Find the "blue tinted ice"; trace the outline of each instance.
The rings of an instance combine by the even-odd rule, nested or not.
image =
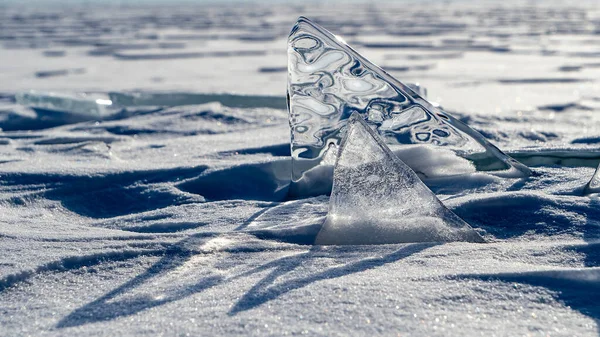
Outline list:
[[[306,176],[315,176],[308,171],[332,164],[341,140],[346,132],[347,120],[352,113],[359,113],[369,125],[373,126],[391,149],[396,152],[409,146],[439,146],[453,151],[462,162],[467,162],[470,171],[500,171],[515,176],[525,176],[532,173],[527,167],[506,155],[477,132],[427,101],[423,95],[397,80],[353,50],[343,40],[302,16],[291,31],[288,42],[288,98],[291,132],[291,147],[293,164],[292,179],[297,186]]]
[[[395,156],[382,140],[363,120],[362,116],[356,113],[350,117],[346,137],[340,148],[335,167],[332,192],[326,220],[315,241],[318,245],[375,244],[418,242],[444,242],[455,241],[484,242],[483,238],[459,217],[445,207],[408,166]]]
[[[15,97],[17,103],[26,106],[41,109],[56,111],[69,114],[85,116],[96,118],[108,116],[115,112],[112,102],[108,97],[84,94],[72,94],[48,92],[42,92],[32,91],[18,93]]]
[[[261,107],[281,109],[286,109],[286,97],[250,95],[224,94],[189,93],[167,92],[110,92],[109,96],[114,105],[125,107],[136,106],[175,106],[201,104],[213,102],[218,102],[226,106],[244,108],[256,108]]]

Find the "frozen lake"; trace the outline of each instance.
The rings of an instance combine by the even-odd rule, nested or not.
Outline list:
[[[423,2],[315,3],[171,4],[119,5],[115,2],[87,5],[70,3],[64,5],[0,3],[0,336],[162,335],[376,335],[597,336],[600,311],[600,198],[583,193],[600,160],[600,5],[596,2]],[[290,132],[286,108],[287,36],[299,15],[306,16],[344,38],[347,43],[401,81],[422,84],[431,99],[536,173],[528,178],[504,178],[479,172],[459,178],[424,181],[445,206],[472,226],[488,243],[425,243],[360,246],[320,246],[312,244],[327,213],[328,195],[292,200],[285,192],[290,174]],[[115,102],[106,115],[74,114],[72,106],[59,111],[20,105],[16,98],[29,90],[54,93],[93,102]]]

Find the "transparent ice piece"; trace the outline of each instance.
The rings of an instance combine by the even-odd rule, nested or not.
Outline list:
[[[445,207],[437,197],[433,194],[410,168],[394,155],[377,134],[366,124],[361,115],[354,113],[350,118],[346,137],[341,146],[335,166],[333,188],[326,220],[315,241],[318,245],[348,245],[401,243],[414,242],[446,242],[455,241],[484,242],[483,238],[459,217]]]
[[[175,106],[201,104],[213,102],[218,102],[225,106],[240,108],[257,108],[261,107],[279,109],[287,109],[286,98],[282,96],[252,95],[246,95],[221,93],[197,93],[175,92],[142,92],[109,92],[108,96],[114,105],[122,107],[151,106]],[[410,88],[425,97],[427,92],[426,88],[417,83],[406,83]]]
[[[591,179],[585,187],[584,190],[584,194],[593,194],[600,193],[600,165],[599,165],[594,173],[594,174]]]
[[[95,118],[108,116],[116,112],[111,101],[108,97],[100,95],[55,93],[53,92],[41,92],[30,90],[32,91],[18,93],[15,97],[17,103],[26,106],[76,115],[86,116]]]
[[[361,114],[369,125],[373,125],[393,151],[408,145],[442,146],[451,150],[462,158],[466,158],[473,170],[497,171],[514,176],[526,176],[532,173],[527,167],[506,155],[477,132],[424,99],[421,90],[416,91],[397,80],[356,52],[341,39],[304,17],[300,17],[290,34],[288,41],[288,103],[291,132],[292,174],[293,185],[301,182],[305,173],[321,164],[328,152],[335,150],[344,136],[348,117],[355,112]]]
[[[223,94],[182,93],[174,92],[130,92],[126,93],[114,92],[110,92],[109,96],[113,103],[119,106],[127,107],[134,106],[174,106],[198,104],[202,104],[212,102],[219,102],[225,106],[233,107],[248,108],[263,107],[279,109],[286,109],[286,97],[249,95]]]

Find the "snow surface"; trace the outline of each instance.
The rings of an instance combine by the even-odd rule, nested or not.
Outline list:
[[[571,3],[554,1],[541,3],[485,2],[369,3],[344,6],[335,3],[258,5],[102,5],[47,8],[14,3],[0,8],[0,259],[0,335],[80,336],[85,335],[377,335],[596,336],[600,317],[600,197],[582,195],[600,160],[600,7],[596,1]],[[328,196],[286,200],[290,171],[289,131],[285,103],[286,35],[298,16],[303,14],[344,37],[357,50],[404,82],[420,82],[428,91],[428,96],[537,173],[526,179],[502,178],[481,173],[424,181],[448,208],[470,224],[488,243],[424,243],[363,246],[312,246],[327,213]],[[160,92],[165,103],[133,100],[113,116],[102,120],[62,112],[37,110],[16,104],[15,93],[28,90],[91,93],[126,100],[132,92]],[[412,152],[415,163],[426,169],[432,157]],[[184,105],[167,93],[180,92]],[[240,95],[251,95],[248,106]]]

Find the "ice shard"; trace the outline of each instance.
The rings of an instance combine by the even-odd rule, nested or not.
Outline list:
[[[175,106],[199,104],[203,104],[213,102],[219,102],[224,106],[244,108],[258,108],[262,107],[280,109],[286,109],[286,101],[285,97],[273,96],[246,95],[226,94],[180,93],[182,92],[110,92],[109,96],[114,105],[125,107],[146,106]]]
[[[324,169],[319,166],[330,152],[337,153],[336,149],[345,133],[347,120],[352,113],[356,112],[363,116],[367,123],[373,126],[393,151],[409,146],[439,146],[452,150],[460,160],[468,163],[470,171],[497,171],[514,176],[527,176],[532,172],[524,165],[511,158],[489,142],[479,133],[426,100],[420,91],[411,89],[359,54],[338,37],[304,17],[300,17],[290,34],[288,41],[288,104],[291,132],[291,150],[293,163],[292,178],[293,184],[301,184],[305,174],[313,168]],[[410,160],[404,160],[411,166]]]
[[[349,245],[382,244],[418,242],[448,242],[455,241],[484,242],[483,238],[458,216],[444,206],[409,167],[393,154],[378,135],[365,122],[362,115],[355,113],[349,119],[347,135],[340,147],[335,166],[333,188],[327,217],[315,241],[319,245]]]
[[[600,165],[599,165],[594,173],[594,174],[591,179],[587,184],[584,189],[584,194],[588,195],[589,194],[593,194],[600,193]]]
[[[26,106],[34,108],[60,112],[73,115],[83,116],[91,118],[100,118],[108,116],[115,113],[116,111],[111,100],[104,95],[93,95],[81,93],[77,94],[73,94],[49,92],[41,92],[32,90],[25,92],[20,92],[15,97],[17,103]]]

